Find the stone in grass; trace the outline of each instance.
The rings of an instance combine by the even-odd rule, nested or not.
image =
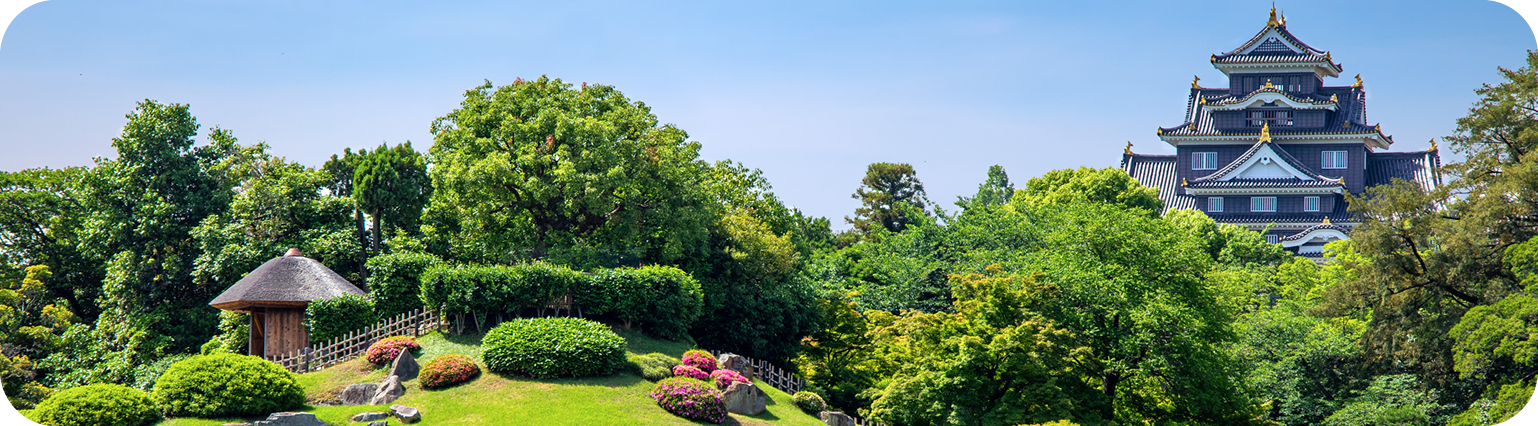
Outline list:
[[[390,417],[390,413],[380,412],[363,412],[350,417],[352,422],[371,422],[386,419]]]
[[[396,417],[400,419],[401,422],[409,424],[411,423],[415,423],[421,420],[421,413],[416,408],[400,405],[391,405],[390,408]]]
[[[855,420],[850,416],[841,412],[836,412],[824,411],[819,413],[819,417],[827,426],[856,426]]]
[[[718,368],[736,371],[746,378],[752,381],[755,372],[753,367],[746,357],[734,354],[723,354],[718,359]]]
[[[338,397],[342,405],[346,406],[359,405],[366,405],[378,393],[379,385],[370,383],[361,383],[347,386]]]
[[[728,412],[749,415],[756,415],[765,411],[767,396],[764,391],[749,383],[733,382],[722,392],[721,398]]]
[[[250,423],[240,422],[242,423],[227,423],[220,425],[223,426],[252,426],[252,424]]]
[[[408,381],[417,377],[420,371],[420,366],[410,354],[409,350],[401,350],[397,357],[392,363],[391,368],[387,375],[399,376],[401,381]]]
[[[388,426],[388,422],[386,421],[377,421],[373,422],[369,422],[368,426]]]
[[[392,402],[401,396],[406,392],[406,388],[402,385],[400,376],[392,376],[387,377],[384,381],[379,384],[378,391],[369,402],[369,405],[383,405]]]
[[[281,412],[271,414],[266,420],[254,422],[254,426],[326,426],[326,424],[318,419],[311,413]]]

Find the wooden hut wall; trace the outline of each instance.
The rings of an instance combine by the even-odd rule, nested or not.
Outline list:
[[[249,347],[247,354],[261,356],[265,355],[265,342],[266,332],[265,309],[259,308],[255,308],[250,311]]]
[[[303,325],[304,315],[304,309],[290,309],[268,308],[266,315],[266,355],[272,356],[283,354],[288,354],[306,347],[309,345],[307,333]]]

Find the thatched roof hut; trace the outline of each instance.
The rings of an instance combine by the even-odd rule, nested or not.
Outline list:
[[[303,256],[297,249],[289,249],[285,255],[265,262],[210,302],[211,306],[225,310],[251,313],[251,333],[249,353],[253,355],[273,356],[289,353],[308,346],[308,335],[303,325],[304,312],[310,301],[327,299],[347,294],[365,295],[366,293],[319,262]]]

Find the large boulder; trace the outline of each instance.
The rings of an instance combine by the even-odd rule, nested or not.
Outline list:
[[[827,426],[857,426],[855,420],[850,416],[841,412],[836,412],[824,411],[819,413],[819,417]]]
[[[392,362],[390,370],[387,375],[399,376],[401,381],[408,381],[417,377],[420,371],[420,366],[411,355],[409,350],[402,350],[397,356],[395,360]]]
[[[390,408],[396,417],[403,423],[411,424],[421,420],[421,414],[416,408],[402,405],[392,405]]]
[[[722,393],[722,400],[728,412],[749,415],[756,415],[764,411],[766,407],[767,397],[765,392],[752,384],[740,382],[732,382]]]
[[[734,354],[723,354],[718,359],[718,369],[727,369],[735,371],[750,380],[754,380],[754,369],[749,360],[742,356]]]
[[[368,405],[383,405],[392,402],[401,396],[406,392],[406,388],[402,385],[400,377],[391,375],[378,385],[377,393],[370,400]]]
[[[352,422],[371,422],[386,419],[390,417],[390,413],[380,412],[363,412],[350,417]]]
[[[337,398],[340,400],[340,405],[348,406],[353,405],[367,405],[378,392],[379,388],[379,384],[365,383],[348,385]]]
[[[281,412],[271,414],[266,420],[253,422],[253,426],[327,426],[324,422],[320,421],[313,413]]]

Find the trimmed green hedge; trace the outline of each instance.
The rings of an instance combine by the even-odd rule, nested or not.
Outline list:
[[[41,423],[53,426],[85,426],[108,425],[145,426],[153,424],[161,418],[160,414],[150,396],[142,391],[115,384],[94,384],[67,389],[57,393],[40,403],[34,413],[36,419]]]
[[[173,364],[160,377],[154,386],[153,399],[161,411],[168,416],[206,418],[237,415],[262,415],[274,412],[297,409],[303,405],[305,394],[294,375],[276,364],[263,360],[259,357],[233,354],[196,355]]]
[[[375,324],[377,320],[372,303],[367,296],[351,294],[326,299],[313,301],[307,305],[304,325],[309,333],[309,337],[312,342],[323,342]]]
[[[586,314],[611,316],[624,322],[627,328],[638,325],[658,336],[672,338],[682,337],[701,313],[703,298],[700,284],[684,271],[670,266],[652,266],[600,270],[589,277],[563,266],[540,262],[514,266],[457,266],[439,265],[428,268],[421,276],[420,296],[426,306],[441,307],[446,315],[473,314],[482,317],[531,305],[541,306],[570,291]]]
[[[422,274],[431,267],[440,264],[442,260],[433,255],[424,253],[393,253],[369,258],[367,263],[369,295],[374,307],[374,311],[379,317],[386,318],[424,307],[420,293]]]
[[[519,374],[537,378],[605,376],[613,373],[615,369],[625,362],[625,340],[600,323],[576,318],[535,318],[531,319],[519,319],[503,323],[486,334],[482,341],[482,356],[489,369],[495,372]]]
[[[586,309],[588,313],[600,315],[611,315],[625,322],[627,327],[637,324],[659,336],[674,338],[683,336],[700,314],[703,298],[700,284],[687,273],[675,267],[651,265],[638,268],[620,268],[601,270],[583,282],[580,290],[574,292],[578,303]]]
[[[542,305],[562,295],[582,278],[581,274],[566,267],[539,262],[515,266],[436,266],[429,268],[421,276],[421,299],[428,306],[443,306],[445,314],[488,313],[501,312],[529,305]]]

